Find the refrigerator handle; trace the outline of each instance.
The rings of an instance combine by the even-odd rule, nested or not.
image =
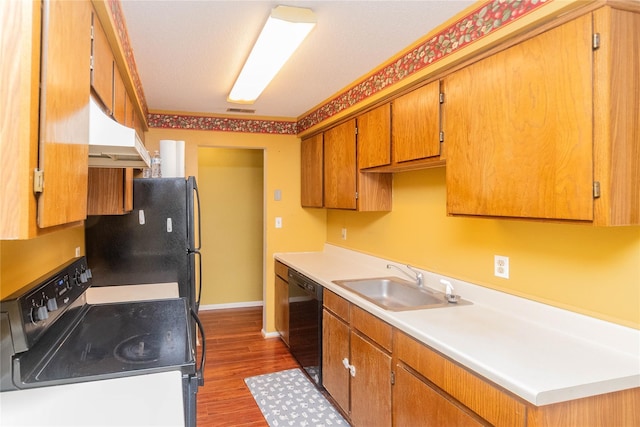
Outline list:
[[[204,372],[206,360],[206,339],[203,326],[200,320],[195,311],[191,308],[190,312],[198,327],[200,333],[201,339],[201,343],[202,347],[201,356],[200,366],[197,370],[196,375],[198,386],[204,386]]]
[[[195,224],[197,231],[197,242],[194,241],[192,250],[198,252],[201,248],[201,219],[200,202],[199,191],[196,183],[195,178],[191,180],[193,193],[195,194],[195,204],[197,208],[197,224]]]
[[[194,251],[193,254],[198,257],[198,267],[199,271],[198,276],[198,281],[197,300],[195,301],[196,313],[199,309],[202,291],[202,256],[200,252],[198,251]]]

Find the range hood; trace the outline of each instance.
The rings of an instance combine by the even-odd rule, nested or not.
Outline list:
[[[145,168],[150,166],[150,156],[134,129],[121,125],[105,114],[95,100],[91,96],[90,101],[89,146],[89,167],[100,168]]]

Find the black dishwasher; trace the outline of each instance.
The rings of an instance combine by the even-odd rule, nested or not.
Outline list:
[[[323,300],[323,289],[321,285],[290,268],[288,273],[289,293],[289,346],[292,354],[304,369],[308,375],[315,383],[318,388],[322,388],[322,322]]]

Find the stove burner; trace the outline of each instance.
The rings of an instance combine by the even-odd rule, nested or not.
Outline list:
[[[114,356],[122,362],[131,363],[145,363],[154,362],[159,359],[161,347],[158,338],[152,334],[144,334],[131,337],[118,344],[114,350]]]

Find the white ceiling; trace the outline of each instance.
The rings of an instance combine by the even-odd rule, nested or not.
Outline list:
[[[194,113],[227,114],[227,108],[253,108],[256,116],[299,117],[380,65],[427,34],[431,30],[475,2],[462,0],[330,1],[307,1],[285,0],[280,1],[208,0],[120,0],[148,108],[153,111],[163,110]],[[280,4],[311,8],[317,16],[317,26],[256,102],[250,107],[226,102],[229,91],[272,8]]]

